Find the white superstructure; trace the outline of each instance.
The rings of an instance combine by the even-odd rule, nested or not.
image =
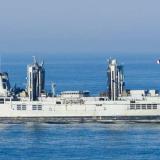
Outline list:
[[[111,100],[117,100],[119,96],[121,96],[124,90],[124,80],[123,67],[122,65],[118,65],[118,63],[116,59],[109,59],[108,70],[107,69],[108,79],[108,91],[109,95],[108,95]]]
[[[82,122],[87,121],[110,122],[119,121],[142,121],[144,122],[149,121],[153,121],[160,122],[160,97],[156,90],[148,90],[150,91],[142,90],[125,90],[124,85],[124,81],[123,66],[119,65],[115,59],[110,59],[107,72],[108,74],[108,90],[106,93],[107,96],[100,96],[94,97],[89,95],[89,91],[64,91],[59,95],[55,95],[55,89],[54,91],[55,84],[52,84],[53,94],[50,94],[45,91],[44,84],[45,79],[44,74],[44,70],[43,65],[39,65],[37,61],[34,62],[34,64],[28,66],[28,74],[27,78],[28,82],[26,90],[11,92],[9,83],[8,74],[0,74],[0,120],[8,121],[34,121],[57,122],[65,122],[78,121]]]
[[[10,91],[10,86],[8,74],[5,72],[4,73],[0,73],[0,96],[8,96]]]
[[[27,66],[27,75],[28,73],[27,80],[27,87],[28,95],[30,99],[31,100],[35,100],[39,97],[40,97],[44,90],[44,86],[45,80],[44,82],[45,76],[45,71],[43,66],[43,62],[40,64],[39,65],[35,58],[34,56],[34,63],[30,65]]]

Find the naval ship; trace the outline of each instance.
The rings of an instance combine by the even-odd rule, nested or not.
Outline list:
[[[116,59],[109,59],[107,62],[108,65],[107,70],[107,91],[97,96],[90,96],[90,91],[64,91],[59,94],[56,94],[55,91],[56,86],[53,82],[52,87],[52,93],[48,93],[45,89],[45,70],[44,63],[39,63],[35,58],[31,65],[27,65],[27,84],[25,89],[20,89],[16,87],[12,88],[10,84],[9,79],[8,73],[4,72],[0,73],[0,122],[35,122],[58,123],[85,122],[113,123],[120,122],[160,122],[160,97],[159,93],[155,90],[127,90],[125,87],[125,82],[123,65],[119,64]]]

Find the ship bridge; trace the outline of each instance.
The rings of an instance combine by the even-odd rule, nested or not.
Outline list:
[[[83,104],[84,102],[82,98],[85,97],[89,97],[90,92],[88,91],[65,91],[61,92],[61,96],[60,94],[61,100],[62,100],[64,104]]]
[[[61,98],[69,98],[70,99],[71,98],[72,99],[84,97],[88,97],[90,94],[90,92],[88,91],[65,91],[61,92]]]

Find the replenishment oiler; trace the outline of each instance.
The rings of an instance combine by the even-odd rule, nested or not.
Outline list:
[[[26,89],[19,89],[15,87],[13,89],[10,85],[8,73],[4,72],[0,73],[0,121],[8,123],[21,122],[36,122],[59,123],[84,122],[99,122],[104,123],[127,122],[160,122],[160,97],[159,93],[155,90],[129,90],[125,89],[123,66],[118,64],[117,59],[109,59],[108,64],[107,72],[108,80],[106,92],[102,93],[98,96],[90,96],[89,91],[63,91],[58,96],[55,92],[56,85],[52,83],[52,93],[48,93],[45,89],[45,70],[43,62],[39,64],[34,57],[34,60],[32,64],[27,66],[27,84]]]

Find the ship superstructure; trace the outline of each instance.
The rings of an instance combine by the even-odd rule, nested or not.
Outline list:
[[[108,70],[107,69],[108,79],[108,95],[111,101],[112,100],[117,100],[118,98],[118,97],[122,96],[123,91],[124,93],[125,86],[124,79],[123,66],[118,64],[117,60],[115,59],[109,59]]]
[[[45,89],[45,70],[43,62],[39,64],[34,57],[34,60],[32,64],[27,66],[27,84],[26,89],[18,90],[11,88],[9,81],[8,74],[6,73],[0,73],[0,120],[7,121],[32,121],[55,122],[69,122],[76,121],[80,122],[91,121],[103,122],[128,121],[133,121],[154,122],[152,121],[160,122],[160,97],[159,93],[155,90],[126,90],[125,87],[124,73],[123,66],[118,63],[116,59],[109,59],[108,64],[107,72],[108,80],[108,85],[107,89],[106,94],[99,96],[90,96],[90,91],[63,91],[60,95],[56,95],[55,90],[56,85],[52,82],[52,94],[48,93]]]
[[[33,64],[27,66],[27,92],[30,100],[33,101],[37,100],[38,97],[41,97],[41,94],[44,93],[45,81],[45,70],[43,64],[44,66],[43,61],[40,65],[36,60],[34,56],[34,59]]]
[[[10,88],[11,90],[10,85],[8,74],[9,73],[4,72],[2,73],[0,73],[0,96],[9,96],[10,94]]]

